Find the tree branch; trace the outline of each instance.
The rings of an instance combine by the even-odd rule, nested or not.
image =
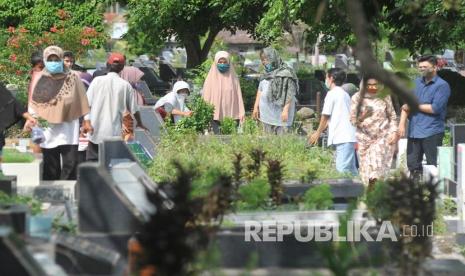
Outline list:
[[[219,30],[217,31],[216,29],[212,28],[209,31],[208,36],[204,43],[202,47],[201,52],[202,59],[206,57],[208,54],[214,41],[214,40],[219,32]]]
[[[358,59],[360,60],[361,66],[360,70],[363,75],[368,73],[391,89],[393,93],[397,94],[401,98],[409,105],[412,112],[418,112],[418,102],[415,95],[407,89],[401,80],[391,72],[383,69],[374,56],[373,53],[368,35],[369,33],[368,26],[369,26],[365,16],[363,7],[361,1],[357,0],[347,0],[347,11],[351,25],[357,40],[356,51]]]

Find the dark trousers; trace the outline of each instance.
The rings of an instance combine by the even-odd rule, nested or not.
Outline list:
[[[77,176],[77,165],[78,145],[62,145],[57,147],[48,149],[42,147],[43,161],[43,180],[76,180]]]
[[[437,147],[442,145],[442,141],[445,133],[440,133],[424,138],[408,138],[407,149],[407,164],[408,168],[411,173],[420,172],[422,171],[422,166],[423,154],[427,155],[426,156],[428,166],[429,165],[437,165]]]
[[[86,155],[86,157],[87,161],[96,162],[98,161],[99,151],[99,145],[97,144],[95,144],[89,141],[87,150]]]

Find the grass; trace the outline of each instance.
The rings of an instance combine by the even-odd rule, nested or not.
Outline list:
[[[322,179],[337,178],[343,176],[334,169],[332,151],[315,147],[309,147],[304,139],[298,136],[293,135],[281,136],[264,136],[260,137],[251,135],[235,135],[231,136],[231,141],[225,142],[214,136],[206,137],[202,137],[194,135],[185,135],[176,137],[164,137],[161,141],[157,148],[158,153],[148,171],[151,177],[157,182],[174,179],[176,171],[170,160],[175,159],[186,165],[190,164],[195,166],[200,174],[204,174],[213,168],[233,174],[233,163],[234,153],[241,153],[245,157],[243,167],[252,162],[248,153],[253,149],[260,148],[266,152],[266,158],[282,160],[284,167],[283,180],[299,180],[305,178],[310,170],[315,172],[315,177]],[[262,170],[262,177],[266,178],[266,172]]]
[[[3,163],[29,163],[33,162],[35,158],[34,158],[33,154],[29,153],[22,153],[14,149],[4,149],[3,152]]]

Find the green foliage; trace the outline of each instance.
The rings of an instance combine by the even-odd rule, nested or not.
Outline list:
[[[390,209],[390,205],[386,204],[386,201],[389,200],[389,196],[387,183],[383,181],[377,181],[374,186],[372,190],[366,194],[366,204],[368,209],[375,218],[379,221],[388,220],[392,214],[392,210]]]
[[[456,216],[457,214],[457,205],[456,201],[449,197],[446,197],[443,199],[444,215],[451,216]]]
[[[35,158],[32,154],[28,153],[22,153],[15,149],[4,149],[3,152],[3,162],[6,163],[29,163],[33,162]]]
[[[2,191],[0,191],[0,205],[27,205],[29,208],[32,215],[36,215],[41,213],[41,204],[38,200],[31,197],[25,196],[10,196],[5,193]]]
[[[315,186],[307,190],[303,196],[302,201],[303,209],[308,210],[325,210],[329,209],[333,207],[333,195],[331,191],[331,187],[327,184],[320,184],[322,185]]]
[[[213,118],[214,110],[214,106],[204,101],[200,95],[195,95],[191,101],[187,104],[189,108],[193,113],[192,116],[182,118],[175,126],[175,130],[180,131],[193,130],[199,133],[203,133],[209,127],[210,123]]]
[[[257,121],[247,116],[242,124],[242,133],[250,135],[255,135],[259,133],[259,129]]]
[[[167,157],[175,156],[182,164],[196,164],[196,170],[200,173],[205,173],[212,165],[232,175],[234,171],[233,162],[234,154],[241,153],[243,157],[244,168],[253,162],[249,155],[251,149],[261,148],[267,152],[267,157],[273,159],[281,159],[286,166],[283,177],[284,180],[300,180],[303,176],[307,175],[308,170],[314,171],[317,178],[336,178],[342,176],[334,169],[333,160],[333,156],[330,150],[313,147],[308,147],[305,140],[293,135],[279,136],[267,136],[235,135],[231,137],[230,141],[226,142],[215,136],[198,136],[194,134],[186,134],[175,132],[163,136],[157,147],[157,154],[151,167],[149,167],[149,173],[156,182],[173,178],[176,172],[174,168]],[[265,172],[260,172],[262,177],[266,177]]]
[[[451,146],[451,132],[449,128],[446,128],[444,134],[443,140],[442,142],[442,146]]]
[[[63,222],[64,212],[61,213],[61,214],[55,217],[54,218],[52,222],[52,228],[54,232],[61,233],[66,233],[76,235],[77,233],[77,224],[73,221]]]
[[[255,26],[263,12],[263,0],[249,0],[231,1],[209,0],[191,0],[185,1],[177,0],[165,1],[143,0],[128,0],[128,12],[129,34],[131,44],[138,44],[142,41],[146,51],[151,52],[153,48],[159,46],[167,39],[174,37],[186,48],[187,56],[187,68],[193,68],[202,63],[207,57],[210,49],[218,32],[224,29],[235,30],[239,28],[253,32]],[[153,11],[158,11],[155,17]]]
[[[206,172],[195,178],[194,178],[192,187],[191,196],[195,198],[197,197],[201,197],[206,196],[211,189],[214,185],[216,183],[217,183],[221,175],[223,175],[223,174],[219,168],[215,167],[210,167]]]
[[[249,183],[241,186],[239,189],[239,199],[236,203],[239,210],[255,210],[260,208],[266,206],[267,202],[269,198],[271,189],[269,183],[264,179],[256,178]]]
[[[232,118],[226,117],[221,122],[220,126],[220,130],[221,134],[226,135],[236,134],[237,132],[237,125],[236,120]]]
[[[256,80],[247,79],[242,77],[240,79],[240,83],[244,105],[244,107],[246,112],[250,111],[250,113],[253,109],[253,107],[255,102],[258,86],[258,84]]]

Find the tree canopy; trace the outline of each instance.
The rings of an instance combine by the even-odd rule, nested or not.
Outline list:
[[[264,12],[264,0],[242,0],[234,1],[212,0],[128,0],[128,6],[129,38],[134,45],[145,45],[144,50],[149,51],[158,46],[168,39],[172,38],[177,40],[186,48],[187,56],[187,67],[192,68],[202,63],[206,58],[217,34],[224,29],[233,31],[240,29],[254,33],[255,27]]]

